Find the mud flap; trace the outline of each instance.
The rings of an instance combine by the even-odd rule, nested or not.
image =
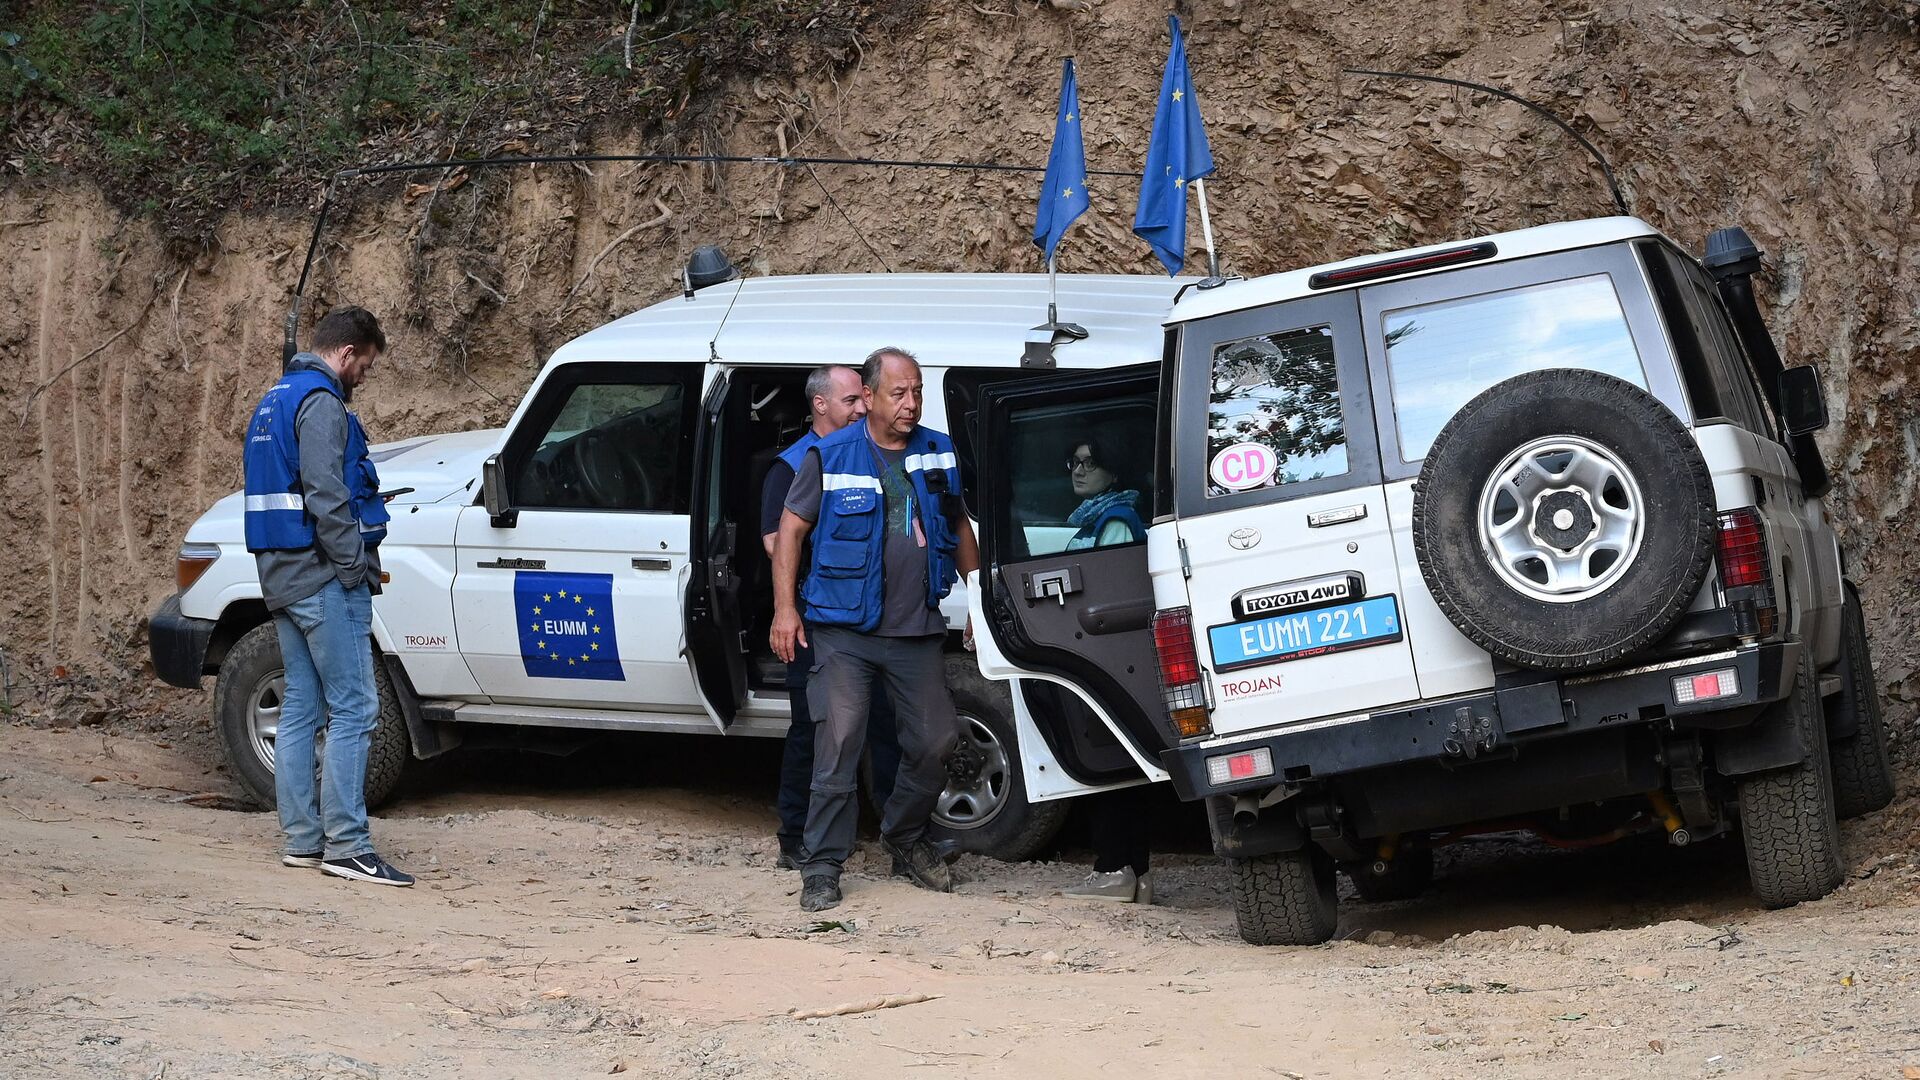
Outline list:
[[[1718,731],[1711,734],[1715,771],[1725,776],[1741,776],[1798,765],[1806,759],[1806,748],[1794,722],[1791,697],[1769,707],[1752,723],[1744,727]]]

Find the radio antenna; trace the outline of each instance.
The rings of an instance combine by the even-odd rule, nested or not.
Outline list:
[[[1378,70],[1346,68],[1345,73],[1372,77],[1393,78],[1455,86],[1489,94],[1520,104],[1553,124],[1568,135],[1590,154],[1599,165],[1613,200],[1621,215],[1630,217],[1631,211],[1617,183],[1614,172],[1603,154],[1589,141],[1558,116],[1541,105],[1499,88],[1469,81],[1437,76]]]

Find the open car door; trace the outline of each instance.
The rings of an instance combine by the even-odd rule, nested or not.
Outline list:
[[[994,679],[1020,679],[1027,707],[1056,761],[1087,790],[1128,779],[1164,779],[1156,759],[1173,741],[1161,699],[1151,625],[1155,604],[1149,572],[1145,524],[1152,515],[1159,365],[1141,365],[984,387],[975,424],[982,579],[971,593],[982,674]],[[1074,712],[1090,709],[1118,744],[1091,745]],[[1123,748],[1132,764],[1116,775],[1109,751]],[[1051,685],[1044,694],[1024,692],[1033,682]]]
[[[690,572],[683,607],[687,657],[696,681],[696,690],[708,715],[722,732],[726,732],[747,695],[746,659],[741,642],[740,607],[741,581],[735,570],[739,525],[727,518],[718,467],[724,401],[729,383],[728,373],[722,370],[713,379],[702,402],[695,439],[690,534]]]

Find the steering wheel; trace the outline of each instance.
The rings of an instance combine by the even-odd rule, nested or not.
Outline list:
[[[624,460],[618,455],[608,455],[604,434],[590,428],[577,437],[573,450],[575,471],[584,492],[596,508],[615,509],[629,506],[628,496],[629,478]]]

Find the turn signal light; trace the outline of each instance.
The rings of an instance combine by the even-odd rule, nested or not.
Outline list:
[[[184,594],[197,582],[220,556],[219,546],[206,544],[185,544],[179,551],[176,561],[176,580],[177,592]]]
[[[1211,732],[1200,665],[1194,644],[1190,608],[1178,607],[1156,611],[1153,621],[1153,630],[1163,701],[1178,737],[1183,738],[1197,737]]]
[[[1771,636],[1776,625],[1777,611],[1773,590],[1772,563],[1764,525],[1755,507],[1742,507],[1718,515],[1717,552],[1720,582],[1724,591],[1743,589],[1748,593],[1743,602],[1751,606],[1753,618],[1750,630],[1761,637]]]

